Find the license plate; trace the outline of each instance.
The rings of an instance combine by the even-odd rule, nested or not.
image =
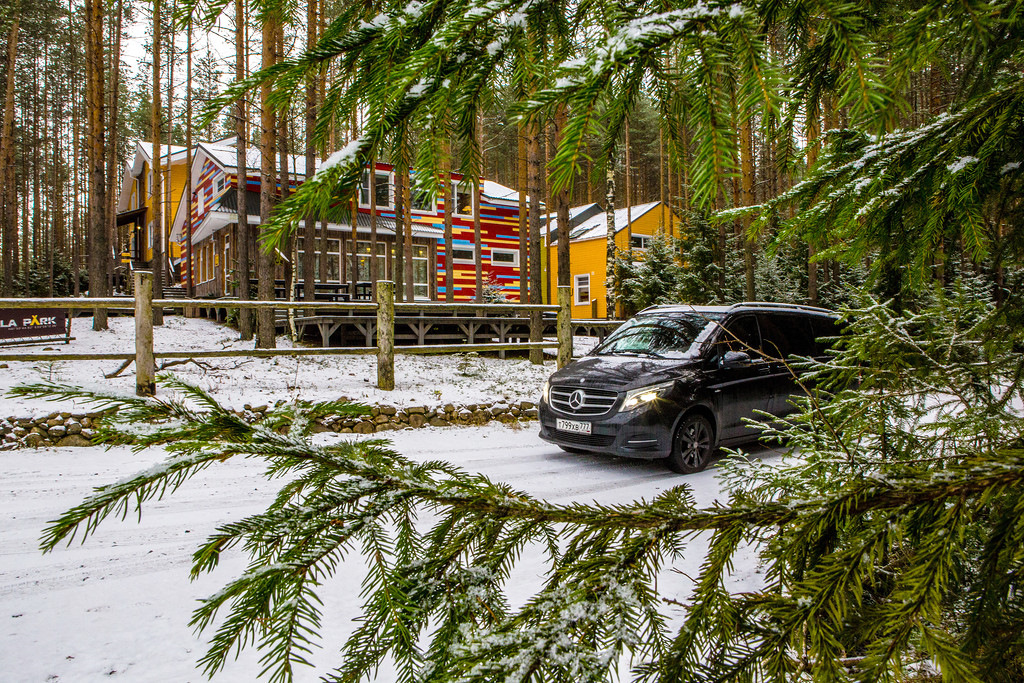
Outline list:
[[[589,435],[591,434],[591,423],[587,422],[561,419],[556,419],[556,429],[567,432]]]

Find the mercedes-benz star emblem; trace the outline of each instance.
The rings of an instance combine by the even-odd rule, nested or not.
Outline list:
[[[575,410],[577,410],[583,405],[584,401],[584,394],[582,390],[576,390],[571,393],[568,400],[569,406]]]

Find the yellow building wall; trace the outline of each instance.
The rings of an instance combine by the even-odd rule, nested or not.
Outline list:
[[[187,181],[187,170],[185,162],[181,160],[174,163],[169,170],[165,165],[162,169],[162,174],[164,196],[167,203],[164,209],[164,235],[169,235],[171,225],[173,225]],[[149,183],[150,164],[144,161],[142,172],[145,184],[145,193],[141,206],[147,207],[147,222],[152,220],[153,216],[152,205],[152,188]],[[129,206],[141,208],[138,202],[138,194],[134,177],[129,177],[128,181],[132,183]],[[153,249],[147,244],[144,257],[147,261],[153,259]],[[169,248],[165,244],[165,253],[170,253]]]
[[[574,284],[576,275],[590,274],[590,301],[596,300],[596,318],[607,318],[607,290],[606,286],[607,250],[607,240],[603,237],[572,241],[570,245],[570,266],[571,270],[570,285]],[[667,207],[661,206],[654,208],[632,221],[632,233],[652,236],[661,232],[667,232],[669,223],[669,212]],[[550,269],[552,288],[552,298],[557,302],[556,287],[558,280],[557,245],[552,245],[546,249],[542,265]],[[575,287],[572,292],[572,318],[595,318],[594,304],[577,305],[575,301]],[[624,228],[615,235],[616,246],[620,250],[627,249],[627,232]]]

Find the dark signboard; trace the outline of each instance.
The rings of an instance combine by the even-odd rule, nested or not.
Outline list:
[[[0,309],[0,341],[4,340],[40,337],[63,336],[67,334],[67,311],[60,309]]]

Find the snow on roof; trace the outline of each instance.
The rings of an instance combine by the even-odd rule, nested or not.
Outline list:
[[[183,146],[161,144],[161,160],[166,160],[169,156],[172,161],[185,160],[187,148]],[[152,159],[152,141],[138,141],[137,144],[139,149],[145,156],[148,161]]]
[[[571,208],[569,208],[570,228],[574,227],[579,223],[578,219],[582,216],[588,218],[599,213],[603,213],[603,208],[597,203],[591,203]],[[542,233],[546,233],[550,229],[552,234],[557,233],[557,214],[552,212],[541,216]]]
[[[607,226],[606,215],[603,211],[587,218],[577,225],[573,225],[573,217],[593,211],[595,207],[599,208],[598,204],[588,204],[570,209],[570,239],[574,241],[603,238],[607,235]],[[617,233],[625,228],[630,220],[634,221],[658,206],[661,202],[657,201],[631,207],[628,211],[626,207],[615,210],[614,215],[614,232]],[[557,220],[552,216],[550,223],[550,229],[554,234],[557,230]],[[543,226],[546,221],[541,221]]]
[[[223,140],[216,143],[200,143],[200,147],[205,150],[212,159],[227,170],[235,170],[237,166],[237,150],[233,138],[228,145]],[[249,145],[246,149],[246,160],[247,170],[256,171],[261,170],[262,156],[258,147]],[[289,155],[288,169],[290,174],[305,176],[305,155]],[[279,161],[275,161],[275,167],[279,166]]]
[[[484,180],[482,184],[482,194],[487,197],[494,199],[510,201],[518,201],[519,194],[518,191],[503,185],[494,181]]]

